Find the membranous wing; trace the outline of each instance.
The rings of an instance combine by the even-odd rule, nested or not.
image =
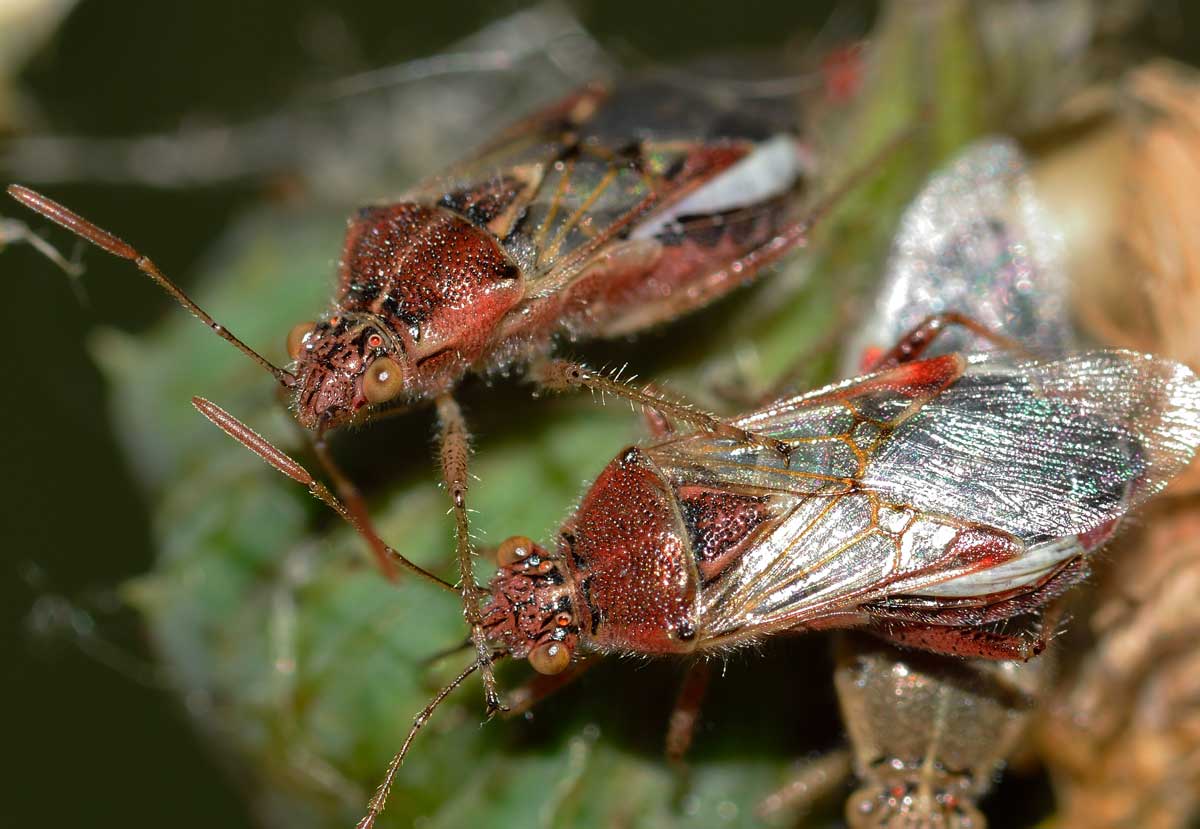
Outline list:
[[[890,347],[928,315],[957,311],[1041,354],[1063,354],[1073,347],[1067,304],[1067,281],[1059,242],[1041,204],[1019,148],[1010,138],[994,137],[978,141],[933,175],[903,215],[871,312],[858,328],[845,353],[843,376],[860,373],[863,356]],[[935,353],[986,351],[991,345],[964,329],[950,328],[937,341]]]
[[[459,212],[494,233],[521,268],[534,295],[560,289],[605,243],[628,238],[651,238],[665,233],[712,232],[689,227],[689,218],[746,210],[781,196],[795,186],[802,173],[802,159],[795,135],[799,114],[780,99],[771,106],[756,106],[683,79],[663,76],[631,81],[609,88],[587,87],[510,128],[469,160],[417,186],[405,195],[406,200],[440,204]],[[731,221],[750,221],[752,216],[740,215]]]
[[[1200,384],[1186,366],[1129,352],[1099,351],[1052,361],[1022,360],[1003,355],[950,355],[914,362],[778,403],[736,421],[744,428],[784,440],[793,448],[787,462],[777,453],[700,433],[665,441],[646,450],[685,500],[697,486],[765,504],[767,516],[755,524],[753,538],[708,577],[701,591],[703,634],[719,642],[752,638],[758,632],[821,623],[875,601],[902,596],[952,596],[990,603],[999,595],[1032,588],[1083,551],[1076,537],[1103,528],[1159,489],[1189,461],[1200,439]]]

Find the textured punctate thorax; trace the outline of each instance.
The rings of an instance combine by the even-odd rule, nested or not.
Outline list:
[[[339,307],[344,311],[372,313],[391,329],[402,344],[413,379],[411,391],[416,397],[438,378],[461,373],[480,358],[499,320],[524,296],[522,273],[489,232],[453,211],[441,207],[404,203],[363,208],[350,224],[339,269]]]
[[[563,529],[562,538],[566,556],[573,566],[575,581],[591,612],[589,637],[598,647],[649,653],[687,652],[694,648],[697,631],[696,601],[699,579],[686,531],[671,490],[641,450],[627,449],[603,471]]]

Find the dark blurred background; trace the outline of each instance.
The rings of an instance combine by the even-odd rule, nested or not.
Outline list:
[[[164,295],[127,265],[88,249],[82,292],[25,245],[15,245],[0,252],[3,292],[0,313],[4,350],[1,500],[2,527],[3,698],[10,772],[0,807],[2,825],[93,825],[250,826],[250,819],[236,788],[187,723],[179,701],[157,688],[136,616],[119,608],[113,589],[153,563],[146,502],[113,438],[103,383],[85,348],[89,330],[101,325],[142,332],[164,313],[179,313]],[[311,89],[355,73],[433,54],[524,4],[506,2],[407,4],[371,0],[350,4],[310,0],[174,3],[133,0],[83,0],[69,9],[55,30],[18,63],[0,67],[33,104],[23,128],[42,134],[124,136],[174,130],[187,123],[221,125],[269,115]],[[870,3],[596,2],[571,6],[590,32],[621,62],[666,61],[719,51],[778,48],[783,34],[814,29],[834,16],[859,29],[873,14]],[[286,183],[249,176],[212,185],[158,188],[123,184],[57,184],[47,188],[55,197],[135,239],[186,286],[198,260],[238,210]],[[1193,59],[1197,53],[1195,27],[1181,26],[1155,48]],[[45,224],[5,202],[0,215]],[[52,238],[73,253],[63,233]]]

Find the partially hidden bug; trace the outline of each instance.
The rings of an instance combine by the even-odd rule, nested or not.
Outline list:
[[[920,360],[911,338],[883,356],[876,372],[796,397],[781,399],[730,422],[789,444],[787,458],[760,444],[703,431],[667,436],[625,450],[601,473],[559,532],[554,553],[524,536],[507,539],[498,550],[499,570],[478,600],[490,658],[523,657],[541,674],[567,671],[576,652],[700,655],[725,652],[779,633],[862,627],[889,641],[939,653],[995,659],[1028,659],[1045,645],[1042,634],[987,627],[990,623],[1040,611],[1086,573],[1087,539],[1105,537],[1124,514],[1154,493],[1188,463],[1200,441],[1200,381],[1183,365],[1131,352],[1101,350],[1048,361],[1003,354],[947,355]],[[345,508],[301,467],[214,404],[197,398],[196,405],[210,420],[348,517]],[[372,826],[412,740],[437,705],[480,665],[478,657],[420,713],[359,826]]]
[[[838,638],[835,681],[860,786],[846,802],[846,820],[856,829],[897,826],[984,829],[987,820],[977,805],[1026,731],[1052,673],[1047,654],[1033,661],[961,659],[915,653],[846,633]],[[854,372],[856,360],[873,360],[880,344],[892,341],[926,314],[954,311],[968,315],[990,331],[1041,355],[1065,354],[1075,347],[1061,252],[1019,147],[1008,138],[986,138],[969,147],[934,174],[903,217],[872,311],[858,328],[846,355],[844,371]],[[938,340],[930,352],[990,349],[994,343],[961,328]],[[1075,538],[1082,552],[1091,553],[1112,534],[1094,533]],[[1041,623],[1046,635],[1054,635],[1054,612]]]
[[[905,651],[861,636],[839,636],[835,677],[860,787],[845,805],[851,827],[985,827],[987,822],[978,804],[1047,701],[1054,679],[1054,652],[1030,662],[950,659]],[[1069,283],[1051,213],[1042,205],[1021,150],[1009,139],[991,137],[968,148],[934,175],[904,216],[872,311],[859,327],[845,358],[845,372],[857,370],[859,360],[874,360],[879,348],[929,313],[955,310],[981,322],[987,330],[1040,354],[1064,354],[1077,346],[1067,298]],[[941,339],[930,351],[991,349],[993,343],[966,330]],[[812,790],[788,784],[768,800],[768,811],[781,811],[789,801],[811,796]],[[1110,533],[1079,536],[1079,548],[1088,554],[1107,541]],[[1054,636],[1056,609],[1041,625]],[[1128,569],[1141,571],[1141,565],[1121,559]]]
[[[888,829],[902,827],[926,829],[983,829],[988,825],[977,801],[991,786],[998,771],[1025,735],[1053,668],[1044,655],[1027,663],[1014,661],[960,660],[912,651],[899,651],[888,644],[859,633],[845,633],[837,641],[834,678],[861,785],[848,797],[845,813],[851,829]]]
[[[456,518],[462,599],[480,660],[487,660],[485,637],[470,591],[475,580],[467,522],[469,430],[451,392],[466,374],[526,369],[532,378],[555,388],[585,386],[653,405],[683,421],[720,434],[751,435],[684,404],[626,386],[569,361],[549,359],[554,340],[623,336],[684,314],[731,292],[804,241],[812,225],[863,174],[861,170],[814,204],[807,194],[812,155],[798,134],[799,112],[777,101],[733,103],[674,78],[650,78],[611,88],[586,87],[509,128],[469,160],[412,188],[398,200],[364,207],[349,221],[332,309],[313,322],[297,324],[286,338],[291,368],[276,366],[217,322],[132,246],[42,195],[16,184],[7,188],[12,197],[109,252],[133,262],[199,319],[270,373],[290,395],[296,420],[315,434],[314,447],[386,575],[398,564],[450,590],[456,589],[383,544],[375,533],[362,499],[323,445],[326,431],[398,406],[435,400],[440,427],[440,467]],[[483,667],[489,711],[501,709],[490,667]]]

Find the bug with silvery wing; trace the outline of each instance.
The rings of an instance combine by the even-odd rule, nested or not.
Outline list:
[[[1130,352],[1103,350],[1044,360],[1016,351],[922,357],[948,322],[963,322],[976,336],[997,336],[971,319],[944,314],[919,323],[891,349],[875,357],[871,373],[806,394],[779,399],[730,421],[732,426],[788,444],[786,457],[763,443],[703,430],[674,434],[666,424],[650,442],[622,451],[597,478],[559,532],[553,551],[525,537],[510,537],[498,549],[499,570],[481,601],[480,616],[492,658],[524,658],[543,675],[568,676],[584,654],[716,656],[780,633],[856,627],[897,645],[1012,664],[1039,654],[1054,626],[1036,624],[1048,605],[1087,573],[1086,556],[1134,509],[1186,465],[1200,442],[1200,380],[1178,363]],[[303,468],[209,401],[196,399],[196,406],[220,427],[343,514],[346,508]],[[372,826],[413,739],[437,706],[482,663],[476,658],[420,712],[360,825]],[[969,818],[976,792],[967,785],[939,803]],[[919,768],[905,768],[913,780],[928,782]],[[998,624],[1008,620],[1030,620],[1014,629]],[[863,768],[872,784],[883,770]]]
[[[971,145],[932,177],[904,215],[872,307],[845,349],[843,372],[850,374],[879,358],[880,348],[931,315],[955,312],[966,315],[990,334],[985,337],[964,328],[947,330],[929,352],[984,351],[995,348],[997,336],[1039,356],[1063,355],[1077,347],[1068,309],[1068,280],[1051,221],[1038,199],[1021,150],[1010,139],[992,138]],[[982,829],[987,823],[977,804],[1022,736],[1051,672],[1045,657],[1033,661],[958,659],[908,652],[857,634],[844,634],[837,640],[835,682],[861,787],[847,800],[846,815],[851,827],[948,827]],[[763,803],[764,813],[785,813],[823,793],[849,771],[838,753],[807,768]],[[1116,531],[1115,523],[1108,528],[1061,539],[1061,549],[1044,548],[1060,561],[1084,560]],[[1055,613],[1042,622],[1044,635],[1053,635]]]
[[[806,240],[811,225],[874,165],[869,164],[813,204],[806,196],[812,153],[797,131],[800,117],[794,95],[746,101],[666,75],[609,87],[589,86],[513,125],[471,159],[417,185],[396,201],[364,207],[349,221],[332,308],[315,321],[296,325],[287,337],[291,368],[276,366],[217,322],[134,247],[39,193],[15,184],[7,189],[14,198],[118,257],[132,261],[189,311],[271,374],[289,395],[297,422],[311,431],[315,453],[334,481],[347,515],[361,530],[386,576],[398,565],[461,595],[482,669],[489,712],[502,709],[488,659],[490,653],[477,603],[467,507],[469,439],[466,423],[451,393],[467,373],[496,374],[519,369],[551,388],[586,386],[650,405],[715,434],[765,442],[782,455],[788,447],[781,441],[759,438],[692,407],[618,382],[575,363],[550,358],[555,341],[629,335],[697,309],[738,288]],[[440,424],[439,461],[455,517],[460,584],[455,588],[386,545],[375,532],[361,495],[336,466],[324,442],[329,429],[434,400]]]

